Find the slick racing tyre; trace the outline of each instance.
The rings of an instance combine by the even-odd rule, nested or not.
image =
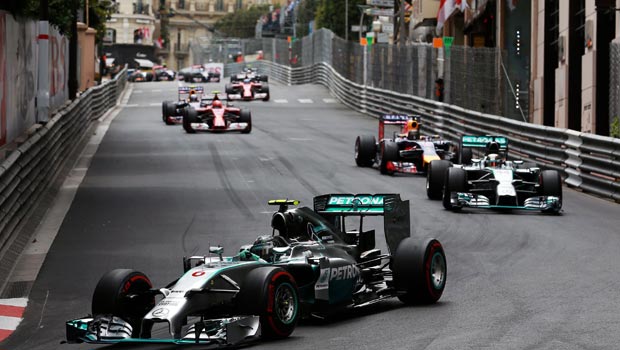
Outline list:
[[[466,177],[466,173],[464,169],[460,168],[449,167],[446,172],[445,179],[443,195],[443,204],[444,208],[450,210],[457,211],[462,208],[458,206],[452,205],[451,201],[451,197],[452,193],[457,192],[466,192],[467,188]]]
[[[410,237],[407,237],[400,242],[393,257],[392,264],[392,269],[394,282],[397,292],[399,292],[398,298],[406,304],[431,304],[437,302],[440,298],[444,290],[447,276],[447,266],[446,259],[442,245],[437,239],[429,238],[422,242],[417,241]]]
[[[377,154],[376,148],[377,148],[375,137],[372,135],[361,135],[356,138],[355,147],[355,159],[357,166],[362,167],[371,167],[375,163],[375,159]]]
[[[558,197],[560,202],[560,206],[556,208],[546,210],[543,212],[558,214],[561,208],[562,198],[562,182],[561,177],[558,171],[554,170],[543,170],[540,175],[540,188],[539,186],[540,195],[545,196],[551,196]]]
[[[268,76],[266,75],[259,75],[258,78],[258,80],[264,82],[268,82]]]
[[[140,337],[142,318],[155,306],[155,300],[153,294],[145,293],[152,288],[152,283],[145,274],[131,269],[115,269],[103,275],[96,287],[93,295],[92,304],[92,310],[93,316],[102,315],[113,315],[121,318],[130,323],[133,329],[132,337]]]
[[[443,188],[445,180],[446,173],[448,168],[452,166],[452,162],[445,160],[434,160],[429,163],[427,174],[426,189],[428,198],[434,200],[438,200],[442,198],[443,192]]]
[[[270,97],[269,90],[269,88],[265,82],[261,90],[262,93],[266,93],[266,95],[263,99],[263,101],[269,101]]]
[[[165,114],[164,118],[164,122],[168,125],[173,125],[174,123],[169,120],[168,117],[171,116],[176,116],[176,104],[173,102],[169,101],[165,101],[163,105],[164,113]]]
[[[393,141],[385,141],[382,146],[381,152],[380,173],[386,175],[386,174],[391,175],[393,172],[388,167],[389,162],[398,161],[398,145]]]
[[[225,93],[228,94],[234,94],[235,92],[235,91],[231,84],[226,84],[225,87]]]
[[[198,123],[198,116],[197,112],[194,108],[190,107],[186,107],[183,111],[183,126],[184,130],[188,133],[196,133],[196,130],[193,128],[192,123]]]
[[[167,104],[171,101],[163,101],[162,104],[162,121],[166,122],[167,120]]]
[[[473,152],[471,148],[466,148],[462,147],[460,152],[459,155],[459,164],[461,164],[466,165],[471,164],[473,156]]]
[[[239,121],[241,123],[246,123],[248,124],[246,128],[241,131],[241,133],[243,133],[247,134],[251,133],[252,127],[252,123],[251,114],[250,110],[246,109],[242,109],[240,112],[240,116]]]
[[[259,267],[249,272],[241,285],[241,289],[237,296],[237,305],[241,314],[260,315],[261,337],[269,339],[286,338],[293,332],[300,316],[300,307],[297,287],[294,278],[283,269],[275,267]]]

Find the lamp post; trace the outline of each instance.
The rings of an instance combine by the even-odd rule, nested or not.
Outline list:
[[[346,0],[345,3],[345,40],[348,40],[348,26],[349,28],[348,19],[348,0]],[[361,31],[361,28],[360,29]]]

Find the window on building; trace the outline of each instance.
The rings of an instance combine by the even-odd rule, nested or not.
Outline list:
[[[215,7],[215,11],[221,12],[224,11],[224,1],[222,0],[216,0]]]
[[[243,7],[243,0],[236,0],[235,6],[235,10],[241,10]]]
[[[178,0],[178,9],[185,9],[185,0]]]

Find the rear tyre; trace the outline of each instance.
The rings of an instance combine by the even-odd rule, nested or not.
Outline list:
[[[92,312],[94,316],[99,315],[113,315],[121,318],[130,323],[133,329],[132,337],[140,337],[142,318],[155,306],[155,300],[153,296],[147,293],[152,287],[152,283],[145,274],[131,269],[115,269],[103,275],[96,287],[93,295],[92,304]]]
[[[226,84],[225,87],[225,93],[228,94],[234,94],[234,90],[231,84]]]
[[[274,339],[287,338],[294,330],[300,315],[300,307],[297,288],[294,278],[283,269],[275,267],[259,267],[249,272],[242,283],[240,292],[238,293],[236,303],[243,314],[251,314],[260,316],[261,338]]]
[[[362,167],[370,167],[374,164],[377,153],[376,149],[377,147],[375,137],[371,135],[361,135],[356,138],[355,147],[355,159],[357,166]]]
[[[188,133],[196,133],[196,130],[193,128],[192,123],[198,123],[198,116],[197,112],[194,108],[190,107],[186,107],[183,111],[183,126],[184,130]]]
[[[429,238],[422,242],[416,242],[413,238],[409,237],[402,240],[397,248],[392,261],[392,269],[395,287],[398,292],[403,293],[397,297],[406,304],[431,304],[437,302],[440,298],[444,290],[447,276],[447,266],[446,259],[442,245],[437,239]]]
[[[266,75],[260,75],[259,77],[259,81],[266,82],[268,82],[268,76]]]
[[[434,160],[429,163],[427,175],[426,188],[428,198],[434,200],[438,200],[442,199],[443,192],[443,188],[445,180],[446,173],[448,168],[452,166],[452,162],[445,160]]]
[[[443,195],[443,201],[442,201],[444,208],[450,210],[457,211],[462,208],[458,206],[452,205],[451,201],[451,197],[452,193],[457,192],[466,192],[467,188],[466,179],[466,174],[464,169],[460,168],[449,167],[446,172],[445,179]]]
[[[248,124],[246,128],[241,131],[241,133],[245,133],[246,134],[251,133],[252,127],[251,113],[250,111],[246,109],[242,109],[240,112],[240,116],[239,121],[241,123],[246,123]]]
[[[173,102],[169,101],[165,101],[164,103],[165,113],[164,122],[168,125],[173,125],[174,123],[167,118],[170,116],[176,116],[176,104]]]
[[[560,211],[562,202],[562,182],[561,177],[558,171],[554,170],[543,170],[540,175],[540,183],[541,185],[539,189],[541,196],[553,196],[559,198],[560,205],[556,208],[550,209],[543,211],[544,212],[557,214]]]
[[[459,163],[465,165],[471,164],[471,163],[473,156],[473,152],[471,148],[463,148],[465,147],[461,148],[460,155]]]
[[[388,168],[389,162],[398,161],[398,145],[393,141],[385,141],[382,146],[382,152],[381,156],[380,169],[381,174],[389,175],[394,173]]]

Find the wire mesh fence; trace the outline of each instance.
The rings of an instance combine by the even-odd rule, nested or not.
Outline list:
[[[529,95],[525,89],[529,85],[529,81],[518,81],[522,91],[519,96],[515,96],[515,87],[503,70],[501,65],[504,52],[497,48],[479,48],[455,46],[448,50],[434,48],[428,44],[414,44],[403,46],[384,44],[376,44],[369,47],[337,37],[329,30],[321,29],[299,40],[291,40],[272,38],[242,39],[240,46],[243,55],[252,55],[261,50],[263,59],[294,68],[310,66],[322,62],[330,65],[345,78],[356,83],[426,98],[438,100],[472,110],[522,120],[522,110],[527,116],[528,100]],[[620,106],[616,102],[615,106],[620,110]],[[620,47],[616,52],[620,54]]]
[[[609,101],[610,131],[611,135],[615,137],[620,137],[620,127],[619,123],[620,113],[620,65],[616,62],[620,62],[620,43],[610,43],[610,65],[609,69],[610,81],[609,85],[610,89]]]

